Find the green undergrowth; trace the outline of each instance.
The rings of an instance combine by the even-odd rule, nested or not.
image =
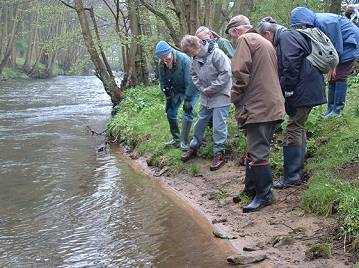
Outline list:
[[[309,158],[307,161],[306,167],[310,175],[310,179],[308,189],[304,194],[304,209],[309,212],[313,212],[325,216],[338,213],[340,220],[340,230],[342,238],[347,241],[358,241],[359,237],[359,174],[357,169],[350,169],[359,163],[359,76],[350,79],[347,101],[344,113],[339,117],[328,119],[321,118],[319,114],[326,107],[320,107],[313,112],[310,119],[316,123],[310,126],[311,130],[309,142]],[[352,247],[357,251],[359,249]]]
[[[337,212],[340,218],[342,238],[348,241],[355,241],[359,236],[359,177],[349,179],[339,175],[342,168],[350,168],[350,164],[359,162],[359,77],[353,77],[350,82],[350,88],[348,92],[348,98],[344,114],[336,118],[324,119],[319,115],[326,109],[325,105],[315,108],[311,113],[307,123],[307,132],[308,136],[306,169],[310,177],[308,189],[304,194],[303,208],[308,212],[315,213],[321,215],[330,215]],[[194,176],[200,172],[195,160],[185,164],[180,161],[182,153],[179,149],[171,149],[165,148],[164,143],[171,138],[165,112],[165,99],[158,86],[150,87],[140,86],[126,90],[125,98],[118,109],[118,113],[108,125],[109,133],[114,139],[127,145],[139,155],[146,156],[150,165],[161,167],[167,166],[172,175],[183,171]],[[236,125],[233,106],[228,119],[229,136],[226,146],[226,155],[238,163],[243,162],[246,150],[245,139],[243,132]],[[282,157],[281,142],[286,126],[286,120],[280,130],[275,133],[271,156],[271,162],[275,178],[282,174]],[[207,129],[205,143],[200,150],[199,155],[206,159],[211,159],[213,155],[212,150],[212,141],[210,129]],[[197,104],[195,118],[197,115],[198,106]]]
[[[21,72],[13,68],[5,67],[3,71],[0,76],[1,78],[6,80],[10,79],[21,78],[28,78],[28,75],[23,72]]]

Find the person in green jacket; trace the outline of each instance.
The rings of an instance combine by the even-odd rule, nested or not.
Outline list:
[[[194,113],[194,107],[198,99],[198,90],[194,84],[191,76],[189,72],[192,60],[189,56],[179,51],[174,49],[165,41],[159,41],[156,46],[155,53],[159,60],[158,66],[159,70],[160,89],[166,95],[166,112],[171,134],[172,134],[172,139],[166,143],[166,146],[172,146],[176,147],[180,146],[182,150],[188,150],[188,137],[192,124]],[[183,110],[182,127],[181,136],[178,124],[178,110],[183,102]]]
[[[204,26],[200,26],[196,31],[195,35],[204,42],[208,41],[212,41],[216,42],[219,48],[220,49],[227,55],[230,60],[233,56],[235,51],[230,41],[220,36],[215,32]]]

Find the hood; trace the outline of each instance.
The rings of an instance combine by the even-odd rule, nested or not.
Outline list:
[[[301,25],[305,25],[311,27],[315,27],[316,21],[316,14],[311,10],[305,7],[296,7],[298,8],[294,8],[291,12],[290,24],[291,26],[301,24]]]

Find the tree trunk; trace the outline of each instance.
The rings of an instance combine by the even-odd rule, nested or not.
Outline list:
[[[15,11],[14,20],[12,27],[11,33],[9,38],[8,39],[8,44],[6,48],[4,56],[0,63],[0,75],[7,64],[12,53],[15,45],[16,35],[20,24],[19,21],[19,14],[20,12],[16,5],[15,7]]]
[[[75,9],[79,18],[85,45],[90,55],[91,59],[95,66],[96,71],[96,75],[102,82],[106,91],[111,98],[113,105],[115,106],[121,101],[122,97],[122,93],[120,88],[116,84],[114,77],[111,77],[107,70],[105,65],[101,59],[97,50],[90,30],[89,25],[83,4],[81,0],[75,0]]]
[[[129,54],[127,58],[126,56],[128,69],[126,73],[122,83],[125,87],[137,85],[141,83],[148,84],[148,75],[146,71],[146,64],[142,46],[139,42],[139,38],[141,34],[141,27],[139,17],[139,2],[135,0],[131,1],[128,1],[128,16],[130,24],[130,31],[131,41],[128,52]]]
[[[341,13],[341,5],[342,1],[340,0],[331,0],[330,2],[329,11],[330,13],[339,14]]]
[[[38,17],[36,13],[30,15],[30,29],[28,37],[28,44],[24,63],[23,68],[26,71],[30,71],[33,59],[34,53],[34,48],[36,41],[37,34],[38,28],[37,26],[38,22]],[[35,28],[34,26],[35,23]]]

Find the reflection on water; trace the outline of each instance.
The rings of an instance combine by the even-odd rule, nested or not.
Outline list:
[[[60,77],[50,80],[40,80],[0,82],[0,159],[1,163],[0,176],[0,266],[33,267],[104,267],[225,267],[224,253],[190,216],[166,196],[149,180],[135,173],[125,163],[120,163],[114,154],[95,151],[101,140],[97,137],[91,137],[86,129],[87,124],[98,131],[103,129],[111,111],[111,104],[100,83],[95,77]]]

